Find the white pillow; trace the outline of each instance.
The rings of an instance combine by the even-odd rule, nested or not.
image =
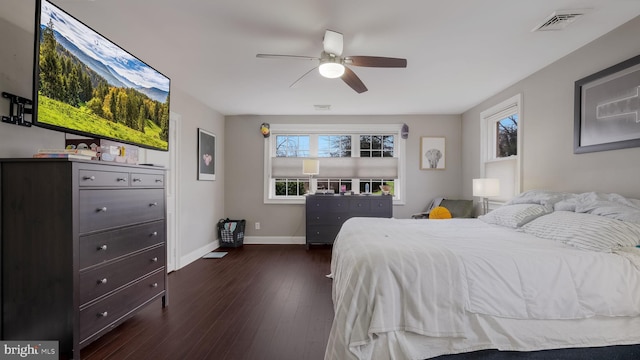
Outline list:
[[[553,206],[557,202],[574,195],[574,194],[563,192],[559,192],[544,190],[537,190],[535,189],[526,191],[520,194],[508,201],[505,205],[522,204],[537,204],[549,206]]]
[[[587,213],[630,222],[640,223],[640,200],[626,198],[617,194],[608,194],[591,192],[580,194],[577,198],[576,206],[574,211],[583,213]]]
[[[550,208],[537,204],[516,204],[512,205],[504,205],[478,218],[486,223],[499,225],[513,228],[517,228],[541,216],[551,212]]]
[[[632,223],[590,214],[565,211],[556,211],[550,214],[538,218],[522,226],[522,231],[543,238],[558,241],[584,250],[601,251],[609,251],[629,246],[634,246],[640,244],[640,224]]]

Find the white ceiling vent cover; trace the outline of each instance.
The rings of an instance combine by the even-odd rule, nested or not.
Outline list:
[[[317,105],[313,105],[315,110],[320,111],[326,111],[331,110],[331,105],[325,104],[319,104]]]
[[[532,31],[554,31],[561,30],[581,17],[588,11],[584,9],[578,10],[561,10],[553,12],[550,16],[545,19],[541,24],[535,27]]]

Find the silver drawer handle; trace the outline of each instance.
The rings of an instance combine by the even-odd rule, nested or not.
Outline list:
[[[107,211],[107,207],[101,207],[103,208],[99,208],[98,207],[97,212],[105,212]]]
[[[155,257],[150,260],[153,262],[158,262],[158,258],[156,257]]]
[[[161,179],[155,179],[155,182],[157,183],[161,183],[164,181]]]
[[[99,318],[100,317],[106,317],[108,316],[108,312],[106,311],[102,312],[101,312],[97,314]]]
[[[133,178],[132,181],[135,182],[140,182],[143,180],[139,178]]]
[[[107,245],[105,244],[103,245],[98,247],[97,249],[100,250],[104,251],[107,250]]]
[[[158,202],[152,202],[154,203],[150,203],[149,206],[152,207],[158,206]]]
[[[117,178],[116,181],[119,182],[123,182],[127,180],[126,178]]]
[[[83,180],[93,181],[95,180],[95,176],[85,176],[84,175]]]
[[[98,284],[106,284],[107,282],[107,278],[103,278],[103,279],[97,281]]]
[[[151,236],[158,236],[158,232],[156,231],[155,231],[151,233]]]
[[[156,288],[158,287],[158,283],[155,283],[151,284],[151,287]]]

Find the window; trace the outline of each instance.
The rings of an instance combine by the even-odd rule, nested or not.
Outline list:
[[[297,196],[304,195],[308,187],[309,183],[308,179],[275,179],[275,192],[276,196]]]
[[[396,136],[388,135],[360,135],[360,157],[367,157],[376,158],[385,157],[394,157],[395,141]],[[380,191],[382,185],[390,185],[390,194],[394,195],[394,179],[360,179],[360,193],[376,192]]]
[[[404,181],[404,142],[400,140],[401,124],[376,125],[377,131],[371,131],[371,125],[340,125],[338,130],[335,125],[299,125],[271,124],[271,135],[265,142],[265,203],[304,203],[304,193],[310,190],[314,192],[327,190],[337,193],[347,191],[358,193],[381,193],[381,185],[388,185],[396,203],[402,203],[402,185]],[[320,163],[320,173],[309,177],[302,175],[302,161],[306,158],[317,158]]]
[[[394,135],[360,135],[360,157],[394,157]]]
[[[516,95],[482,112],[480,117],[481,123],[481,156],[480,177],[500,179],[500,195],[493,200],[500,202],[506,201],[520,193],[520,184],[521,164],[520,160],[522,139],[521,132],[522,127],[521,104],[521,95]]]
[[[500,120],[496,121],[496,158],[505,158],[513,155],[517,155],[517,149],[518,139],[517,135],[518,125],[518,114],[512,114]]]
[[[318,157],[351,157],[351,135],[318,135]]]
[[[310,145],[309,144],[309,135],[279,135],[275,137],[276,141],[276,156],[281,157],[308,157]]]

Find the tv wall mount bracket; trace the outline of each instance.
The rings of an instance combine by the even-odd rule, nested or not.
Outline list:
[[[9,113],[10,112],[9,116],[2,116],[2,122],[19,125],[22,126],[31,127],[32,123],[24,119],[24,114],[32,114],[32,107],[33,103],[32,100],[25,98],[12,94],[6,92],[2,92],[2,97],[9,99],[10,103]]]

